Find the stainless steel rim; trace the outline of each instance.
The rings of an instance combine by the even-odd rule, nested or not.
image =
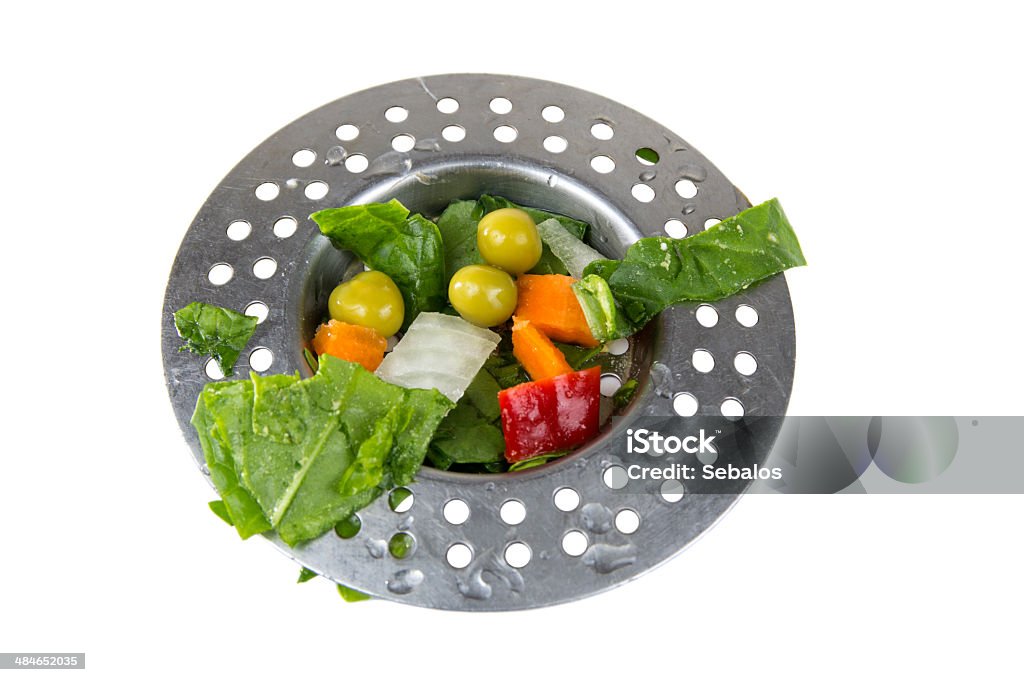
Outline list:
[[[593,245],[615,258],[638,236],[693,233],[750,205],[742,194],[709,162],[679,136],[633,110],[589,92],[551,82],[509,76],[453,74],[398,81],[350,95],[311,112],[274,134],[239,163],[212,193],[185,236],[170,274],[163,310],[162,351],[169,395],[183,433],[204,473],[202,453],[189,421],[199,391],[209,379],[203,359],[181,352],[171,313],[194,299],[240,310],[258,302],[269,310],[246,351],[235,369],[243,377],[260,355],[273,358],[267,372],[308,372],[301,353],[325,294],[351,262],[322,239],[307,215],[320,208],[397,197],[416,211],[437,212],[452,198],[472,198],[486,191],[590,221],[594,228]],[[623,583],[674,556],[708,528],[733,504],[739,495],[690,495],[672,503],[656,492],[624,495],[604,485],[604,470],[619,461],[607,435],[565,461],[521,473],[498,476],[455,475],[424,468],[412,487],[412,508],[395,513],[383,498],[361,512],[362,530],[349,540],[331,533],[296,549],[269,538],[297,562],[335,581],[379,597],[440,609],[499,610],[537,607],[577,599]],[[710,307],[678,306],[662,314],[630,351],[628,369],[642,380],[631,410],[605,429],[616,434],[642,415],[671,415],[688,395],[696,400],[698,416],[720,415],[724,400],[735,400],[749,416],[784,415],[791,389],[796,348],[792,311],[784,277],[780,276]],[[398,532],[414,538],[414,550],[400,560],[388,554],[388,540]],[[738,352],[756,357],[756,371],[748,377],[732,366]],[[640,520],[635,532],[622,532],[615,522],[624,509]],[[697,349],[711,354],[715,368],[699,372],[692,360]],[[567,534],[586,543],[577,557],[563,549]],[[448,520],[445,507],[450,512],[464,503],[469,518],[459,524]],[[468,566],[451,565],[459,551],[470,556]],[[567,508],[564,489],[573,491],[579,503]],[[227,283],[213,284],[214,279],[230,272]],[[518,524],[508,511],[526,512]],[[763,463],[768,450],[751,454]]]

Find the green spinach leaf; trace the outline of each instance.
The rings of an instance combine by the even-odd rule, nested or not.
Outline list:
[[[806,264],[797,238],[778,201],[773,199],[729,218],[702,232],[687,238],[650,237],[641,239],[631,245],[622,261],[593,261],[585,270],[586,276],[575,290],[597,339],[610,339],[621,321],[617,319],[621,313],[632,328],[639,329],[668,306],[685,301],[714,301],[737,293],[757,282],[790,268]],[[603,288],[598,280],[607,281],[607,292]],[[609,303],[618,303],[614,311]]]
[[[214,358],[225,376],[232,376],[234,364],[251,337],[258,323],[258,318],[244,315],[233,310],[199,302],[192,302],[174,313],[175,328],[186,343],[180,350],[188,350],[200,355],[209,355]]]
[[[367,265],[390,276],[402,293],[405,309],[403,329],[407,328],[419,313],[425,311],[439,311],[446,303],[445,255],[441,234],[434,223],[418,214],[410,215],[408,210],[396,199],[384,204],[371,204],[321,210],[310,216],[337,248],[350,250]]]

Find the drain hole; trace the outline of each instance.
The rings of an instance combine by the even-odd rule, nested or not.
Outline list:
[[[706,373],[711,372],[715,365],[715,361],[713,356],[708,350],[699,349],[694,351],[691,359],[694,369],[701,373]]]
[[[327,195],[329,188],[327,184],[321,181],[315,181],[310,183],[305,187],[304,192],[305,195],[308,199],[316,201],[322,199]]]
[[[704,223],[704,229],[707,229],[721,222],[721,220],[717,218],[712,217],[707,219]]]
[[[254,301],[247,305],[243,312],[246,315],[256,317],[259,324],[265,321],[269,313],[269,309],[267,305],[258,301]]]
[[[532,557],[532,552],[527,544],[520,542],[513,542],[506,547],[504,554],[505,561],[510,566],[514,568],[523,568],[529,563]]]
[[[685,225],[681,220],[675,219],[670,219],[665,222],[664,228],[667,235],[673,238],[682,239],[687,235],[687,229]]]
[[[385,111],[385,117],[389,122],[398,123],[405,121],[408,116],[408,110],[400,106],[392,106]]]
[[[210,282],[216,286],[220,286],[225,284],[232,279],[234,272],[231,266],[225,263],[217,263],[212,266],[208,273],[208,278]]]
[[[608,343],[605,350],[611,355],[616,356],[620,356],[626,353],[629,348],[629,340],[621,337],[620,339],[616,339]]]
[[[498,141],[504,143],[511,143],[517,138],[518,132],[513,126],[502,125],[495,128],[493,132],[494,138]]]
[[[446,553],[446,559],[448,564],[454,568],[459,569],[464,568],[471,563],[473,555],[471,548],[467,545],[462,543],[457,543],[450,546]]]
[[[553,497],[553,501],[556,508],[564,512],[570,512],[576,509],[580,503],[580,497],[576,490],[568,487],[564,487],[557,490]]]
[[[611,397],[622,387],[622,379],[618,376],[614,374],[606,374],[601,376],[600,381],[600,394],[606,397]]]
[[[350,539],[358,534],[361,529],[361,519],[356,513],[352,515],[336,524],[335,529],[336,534],[343,539]]]
[[[591,133],[594,138],[601,140],[610,140],[614,135],[614,131],[611,126],[606,123],[600,122],[594,124],[591,128]]]
[[[695,313],[695,317],[700,325],[707,328],[713,328],[718,322],[719,318],[717,310],[713,306],[704,304],[698,307]]]
[[[749,305],[744,304],[737,307],[735,314],[736,319],[742,326],[750,328],[754,326],[758,323],[759,317],[757,311]]]
[[[407,134],[400,134],[391,139],[391,145],[394,150],[400,152],[407,152],[413,149],[415,145],[415,138]]]
[[[273,232],[276,237],[283,239],[287,238],[293,235],[297,229],[297,222],[295,218],[289,216],[285,216],[278,219],[275,223],[273,228]]]
[[[590,162],[591,167],[597,172],[604,174],[611,173],[615,168],[615,164],[613,159],[607,156],[601,155],[592,158]]]
[[[604,484],[610,489],[617,490],[624,488],[627,484],[628,480],[626,470],[622,467],[618,465],[612,465],[605,469],[602,476]]]
[[[543,108],[541,114],[544,120],[550,123],[557,123],[562,121],[565,115],[563,110],[559,107],[554,105],[550,105]]]
[[[466,135],[466,131],[462,126],[456,125],[450,125],[442,128],[442,137],[446,140],[452,142],[458,142],[463,140]]]
[[[508,525],[517,525],[523,522],[526,516],[526,508],[524,504],[518,500],[508,500],[502,504],[499,512],[501,520]]]
[[[491,100],[489,104],[490,110],[496,114],[502,115],[510,113],[512,109],[512,105],[511,101],[503,97],[496,97]]]
[[[416,545],[415,538],[410,534],[403,532],[399,532],[392,536],[388,544],[389,553],[396,559],[403,559],[411,556],[415,549]]]
[[[355,125],[349,124],[343,124],[336,129],[335,134],[338,139],[344,141],[350,141],[356,139],[359,134],[359,129]]]
[[[565,138],[558,136],[550,136],[544,139],[543,144],[545,150],[552,153],[563,153],[567,148],[567,141]]]
[[[312,165],[315,161],[316,157],[316,153],[309,149],[302,149],[295,152],[292,157],[292,162],[295,166],[304,168]]]
[[[349,172],[356,173],[360,173],[366,170],[369,164],[367,157],[361,154],[352,154],[346,158],[344,163],[345,167]]]
[[[631,509],[622,509],[616,514],[614,522],[617,530],[624,534],[632,534],[639,528],[640,522],[640,517],[638,513]]]
[[[694,182],[688,179],[682,179],[675,183],[675,190],[680,197],[688,199],[697,196],[698,189]]]
[[[635,155],[636,159],[643,165],[655,165],[660,159],[658,152],[651,148],[647,147],[644,147],[636,150]]]
[[[277,184],[272,182],[263,182],[255,188],[255,196],[262,201],[270,201],[274,199],[278,196],[280,190]]]
[[[241,241],[248,237],[251,232],[251,225],[246,221],[240,219],[229,224],[226,231],[228,238],[234,241]]]
[[[276,273],[277,267],[277,261],[270,257],[263,257],[254,262],[252,269],[254,276],[263,280],[271,278]]]
[[[563,551],[570,556],[577,557],[584,554],[589,544],[589,540],[585,534],[577,530],[572,530],[565,534],[562,539],[561,544]]]
[[[632,186],[631,191],[632,194],[635,199],[643,203],[650,203],[655,197],[655,190],[648,185],[643,183],[637,183]]]
[[[446,521],[453,525],[460,525],[468,520],[470,512],[468,504],[464,501],[460,499],[452,499],[445,504],[443,510],[443,515]]]
[[[738,352],[734,359],[734,367],[741,375],[750,376],[756,372],[757,368],[757,363],[755,357],[751,354],[747,352]]]
[[[408,488],[400,487],[391,491],[389,495],[388,502],[390,509],[397,513],[403,513],[408,511],[412,508],[414,501],[414,495]]]
[[[675,479],[668,479],[663,482],[660,487],[660,494],[663,499],[670,503],[676,503],[683,499],[685,492],[683,484],[679,481]]]
[[[217,381],[224,379],[225,377],[219,365],[215,359],[211,358],[206,361],[204,368],[205,372],[210,379]]]
[[[745,412],[744,407],[740,401],[734,398],[727,398],[722,403],[720,407],[723,416],[732,421],[737,420],[743,417]]]
[[[264,347],[253,349],[249,356],[249,365],[252,370],[258,372],[263,372],[269,369],[273,363],[273,354],[271,350]]]
[[[672,403],[674,411],[680,416],[687,417],[694,416],[698,408],[698,401],[692,394],[684,392],[675,395]]]
[[[444,97],[437,101],[436,106],[438,111],[445,114],[451,114],[457,111],[459,107],[459,103],[456,99],[449,97]]]

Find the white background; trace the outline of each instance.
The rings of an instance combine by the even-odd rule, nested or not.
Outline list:
[[[780,196],[812,265],[789,274],[798,331],[798,366],[791,408],[794,414],[1022,414],[1020,274],[1024,249],[1020,18],[985,2],[789,6],[633,3],[622,9],[563,3],[206,3],[186,5],[68,3],[6,9],[0,38],[5,102],[2,111],[3,464],[0,473],[0,651],[87,651],[89,679],[189,678],[285,679],[449,676],[453,679],[545,679],[555,674],[585,679],[892,678],[1017,677],[1023,601],[1022,497],[747,497],[708,535],[664,568],[605,595],[542,611],[480,615],[435,612],[382,602],[344,604],[324,580],[295,586],[296,566],[259,539],[243,543],[205,508],[210,494],[181,438],[163,389],[158,344],[162,290],[178,243],[207,194],[240,158],[272,132],[314,107],[365,87],[416,75],[470,71],[518,74],[573,84],[634,107],[679,133],[704,153],[754,201]]]

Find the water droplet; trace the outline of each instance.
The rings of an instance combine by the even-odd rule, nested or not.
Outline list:
[[[440,151],[440,146],[439,141],[435,138],[426,138],[417,141],[414,146],[414,150],[425,151]]]
[[[457,578],[457,588],[466,598],[482,600],[489,599],[493,592],[492,585],[484,580],[484,573],[500,580],[513,592],[519,592],[524,589],[525,584],[520,572],[503,561],[496,558],[492,552],[488,551],[476,558],[468,568],[468,572],[465,576]]]
[[[402,531],[409,530],[413,524],[414,518],[411,514],[407,514],[401,519],[397,525],[397,529]]]
[[[681,212],[685,215],[689,215],[695,212],[696,208],[696,204],[692,203],[685,203]]]
[[[495,490],[495,483],[493,482],[488,482],[485,486],[485,490],[489,492]]]
[[[668,398],[672,396],[671,383],[672,385],[672,372],[667,366],[660,362],[653,362],[650,370],[650,374],[654,383],[655,393],[659,396]]]
[[[589,547],[583,555],[582,560],[584,564],[594,569],[597,573],[606,574],[634,563],[636,559],[635,547],[631,544],[621,545],[596,544]]]
[[[556,187],[558,183],[558,179],[556,175],[552,174],[547,177],[547,185],[552,188]]]
[[[639,174],[639,179],[644,182],[648,182],[656,178],[656,171],[645,171]]]
[[[407,152],[402,152],[392,151],[380,155],[370,162],[365,173],[369,176],[376,175],[395,175],[407,172],[411,167],[411,160]]]
[[[285,183],[287,188],[293,189],[297,188],[301,182],[295,178],[290,178]]]
[[[431,185],[439,181],[438,176],[422,172],[418,172],[414,175],[417,181],[424,185]]]
[[[391,578],[386,581],[386,587],[391,593],[403,595],[409,593],[424,581],[424,575],[419,569],[404,569],[395,573]]]
[[[342,146],[338,145],[328,149],[325,155],[325,164],[329,166],[337,166],[342,164],[348,156],[348,153]]]
[[[688,179],[697,182],[701,182],[707,179],[707,170],[702,166],[694,164],[685,164],[679,168],[679,174],[682,179]]]
[[[210,472],[209,468],[205,465],[200,465],[200,469],[203,475],[209,476]]]
[[[584,527],[588,530],[596,534],[602,534],[607,532],[611,529],[613,520],[613,515],[610,509],[599,503],[595,502],[585,504],[581,511],[581,516]]]
[[[365,545],[372,558],[380,558],[384,556],[387,551],[387,542],[383,540],[371,540],[366,541]]]

